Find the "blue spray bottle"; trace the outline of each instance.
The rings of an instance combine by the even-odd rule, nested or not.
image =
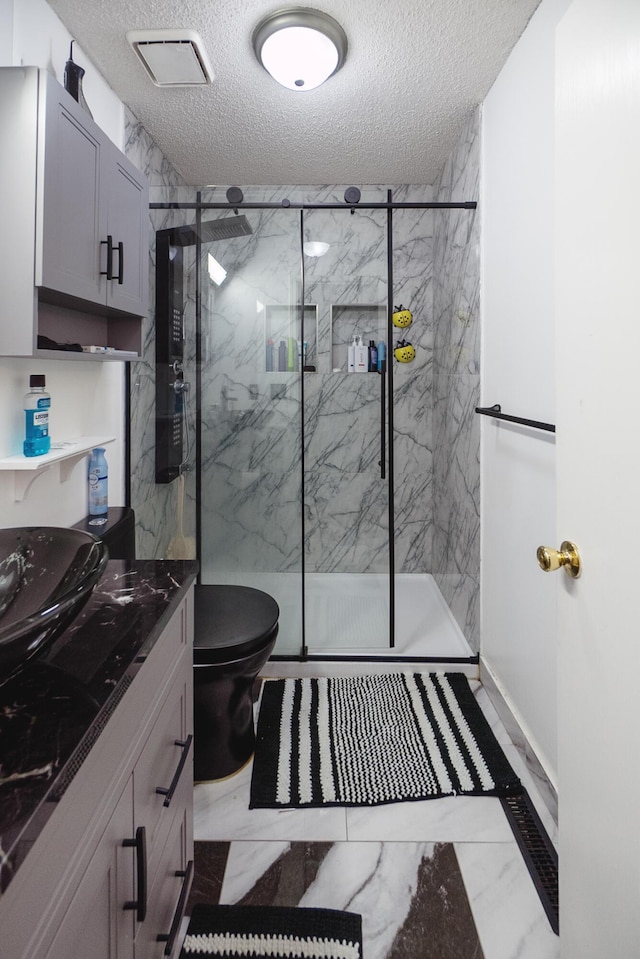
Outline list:
[[[89,464],[88,480],[89,490],[89,514],[92,518],[88,525],[101,525],[107,522],[108,514],[108,468],[104,453],[104,448],[94,448],[91,453]]]

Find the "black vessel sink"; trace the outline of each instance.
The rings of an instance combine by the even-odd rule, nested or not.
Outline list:
[[[105,568],[108,558],[107,547],[93,535],[79,530],[55,527],[20,527],[0,530],[0,680],[12,674],[33,656],[45,650],[75,618],[91,595]]]

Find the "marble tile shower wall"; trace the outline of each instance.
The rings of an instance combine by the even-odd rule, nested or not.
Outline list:
[[[130,419],[131,441],[131,504],[136,514],[136,556],[141,559],[156,559],[165,557],[169,542],[176,531],[178,483],[156,485],[155,480],[155,341],[155,231],[187,222],[187,214],[181,211],[153,211],[149,216],[150,264],[149,317],[143,321],[143,343],[141,360],[131,365]],[[125,153],[148,177],[150,185],[150,201],[194,200],[193,190],[188,188],[132,113],[125,110]],[[185,289],[189,292],[185,314],[186,342],[185,379],[193,384],[195,380],[195,303],[194,262],[186,253],[185,260]],[[185,473],[184,535],[193,538],[195,530],[195,472]],[[191,404],[189,419],[190,437],[195,438],[195,405]],[[192,441],[191,463],[196,455]]]
[[[434,315],[435,319],[433,432],[434,436],[434,518],[433,573],[442,593],[472,648],[479,650],[480,491],[480,434],[478,418],[474,411],[480,397],[480,353],[479,248],[480,212],[451,211],[436,214],[434,245]],[[468,123],[435,188],[435,199],[441,202],[475,200],[479,198],[480,114],[478,110]]]
[[[305,320],[306,362],[317,370],[305,374],[302,386],[298,373],[266,372],[266,343],[298,338],[296,303],[300,294],[300,213],[292,210],[246,210],[254,234],[224,242],[220,254],[229,275],[220,289],[209,284],[204,300],[210,305],[211,327],[207,332],[208,360],[203,371],[203,538],[208,554],[202,557],[207,576],[238,571],[291,571],[300,569],[302,544],[301,523],[300,403],[304,389],[304,489],[305,563],[308,572],[370,572],[388,569],[388,483],[380,478],[380,378],[346,375],[347,346],[355,332],[367,340],[386,340],[387,273],[386,210],[305,210],[303,238],[329,241],[330,249],[322,258],[305,257]],[[395,414],[396,504],[396,558],[398,571],[428,571],[431,560],[431,359],[433,340],[431,293],[432,214],[427,211],[401,211],[394,218],[394,268],[396,297],[415,312],[411,338],[417,349],[417,360],[409,365],[396,364]],[[323,187],[299,199],[341,202],[345,188]],[[430,187],[395,189],[394,200],[430,200]],[[252,200],[280,202],[288,188],[251,195]],[[386,200],[385,188],[367,188],[366,201]]]

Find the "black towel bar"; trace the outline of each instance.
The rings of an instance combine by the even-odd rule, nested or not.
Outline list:
[[[555,425],[535,420],[510,415],[502,413],[501,404],[496,404],[491,407],[476,407],[475,412],[479,414],[485,415],[542,430],[555,433],[556,429]]]

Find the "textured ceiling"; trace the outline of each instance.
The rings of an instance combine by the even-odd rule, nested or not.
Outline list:
[[[47,0],[120,98],[126,103],[187,182],[194,185],[238,183],[243,185],[352,183],[357,184],[433,183],[468,117],[485,96],[540,0],[327,0],[316,5],[337,19],[348,34],[349,48],[346,63],[325,85],[305,93],[292,92],[278,86],[256,61],[250,40],[257,21],[281,6],[264,0],[85,0]],[[124,36],[128,29],[187,28],[200,33],[215,73],[213,85],[196,88],[159,88],[152,84]]]

